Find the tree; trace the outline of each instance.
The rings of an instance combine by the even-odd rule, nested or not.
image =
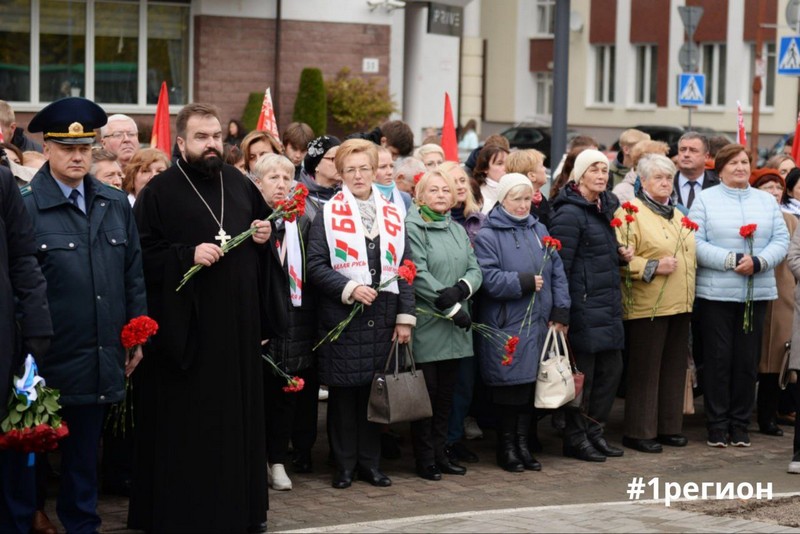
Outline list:
[[[377,78],[364,79],[359,77],[351,77],[349,68],[342,68],[334,79],[325,83],[328,97],[328,109],[333,119],[346,131],[365,131],[375,127],[388,118],[390,114],[396,111],[396,107],[390,96],[387,88],[379,86]]]
[[[244,109],[242,117],[242,122],[245,128],[249,131],[254,130],[258,122],[264,98],[264,92],[253,92],[249,94],[248,101]]]
[[[306,123],[311,127],[317,137],[323,135],[327,132],[327,103],[325,86],[321,70],[317,68],[304,68],[301,74],[298,93],[295,102],[293,114],[293,121]]]

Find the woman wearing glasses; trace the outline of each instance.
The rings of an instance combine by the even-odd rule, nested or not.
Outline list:
[[[343,189],[324,205],[322,216],[317,216],[312,224],[307,252],[308,277],[319,295],[318,321],[321,338],[347,318],[356,303],[364,304],[363,311],[358,313],[335,341],[326,342],[318,348],[321,383],[329,386],[328,431],[336,472],[331,486],[340,489],[350,487],[355,474],[376,486],[385,487],[391,485],[391,480],[379,470],[380,452],[380,425],[367,421],[367,407],[371,381],[375,371],[382,368],[394,341],[408,343],[415,322],[413,289],[403,280],[390,284],[379,292],[376,288],[393,277],[403,260],[410,258],[410,250],[403,220],[395,206],[385,200],[372,183],[379,160],[376,146],[370,141],[351,139],[338,146],[335,159],[336,167],[343,180]]]

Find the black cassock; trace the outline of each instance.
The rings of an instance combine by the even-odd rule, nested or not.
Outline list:
[[[134,374],[134,406],[136,445],[135,473],[129,512],[129,527],[151,531],[242,532],[266,520],[267,490],[260,339],[267,338],[263,287],[269,254],[250,239],[228,253],[215,264],[201,269],[179,292],[175,291],[183,275],[193,264],[195,245],[206,242],[216,243],[219,226],[179,168],[175,166],[153,178],[140,194],[133,209],[140,232],[149,312],[161,327],[144,352],[144,359]],[[248,229],[254,219],[264,219],[269,211],[256,187],[232,166],[223,167],[224,201],[224,231],[232,237]],[[182,160],[178,161],[218,220],[221,213],[220,176],[208,177]]]

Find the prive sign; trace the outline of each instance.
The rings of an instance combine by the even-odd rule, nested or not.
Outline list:
[[[447,35],[460,37],[462,33],[463,8],[430,2],[428,12],[428,23],[427,32],[434,34]]]

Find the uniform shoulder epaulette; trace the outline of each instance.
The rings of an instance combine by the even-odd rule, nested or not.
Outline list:
[[[30,184],[28,184],[20,188],[20,192],[23,198],[24,197],[28,196],[33,193],[32,192],[32,188]]]

